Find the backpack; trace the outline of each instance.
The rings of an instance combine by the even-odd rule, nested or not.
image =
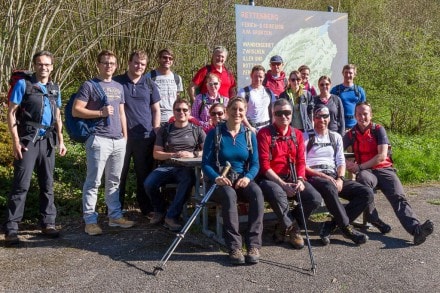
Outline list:
[[[9,81],[9,87],[10,85],[7,95],[7,99],[8,103],[12,94],[13,89],[15,85],[19,80],[24,79],[30,81],[32,81],[31,80],[33,73],[32,71],[24,70],[13,70]],[[27,87],[27,82],[26,85]]]
[[[168,138],[174,124],[174,123],[167,122],[163,125],[164,129],[162,135],[162,140],[163,146],[165,151],[168,151]],[[191,126],[191,128],[195,143],[194,150],[200,149],[200,145],[198,141],[198,138],[200,134],[201,128],[190,122],[189,123]]]
[[[353,151],[355,154],[358,153],[355,149],[356,136],[356,130],[357,126],[356,126],[352,128],[351,128],[349,136],[350,140],[351,138],[350,143],[347,147],[351,146],[353,147]],[[377,144],[378,138],[378,130],[382,126],[373,122],[370,131],[373,137],[375,138]],[[388,151],[387,155],[391,162],[392,163],[393,163],[392,154],[392,149],[391,144],[388,144]],[[359,162],[360,161],[359,158],[357,158],[355,159]]]
[[[225,122],[221,122],[216,125],[215,130],[214,144],[215,150],[216,166],[220,169],[219,153],[220,149],[220,145],[222,137],[221,130],[222,125],[226,123]],[[249,152],[250,156],[249,155],[249,159],[253,153],[253,149],[251,135],[251,131],[249,128],[245,127],[245,133],[247,148]]]
[[[174,77],[175,83],[177,87],[178,89],[180,84],[180,79],[179,75],[173,72],[172,72]],[[150,72],[151,80],[155,81],[157,77],[157,71],[155,70],[151,70]],[[151,86],[150,87],[151,89]]]
[[[77,93],[73,93],[70,97],[66,105],[64,110],[65,122],[65,127],[70,139],[75,142],[82,143],[86,142],[90,135],[94,133],[96,125],[101,121],[106,118],[108,125],[111,119],[105,117],[92,119],[86,119],[74,117],[72,113],[74,101],[76,99]],[[108,105],[107,97],[101,87],[96,81],[90,80],[93,86],[98,92],[100,96],[104,106]]]
[[[312,131],[308,132],[309,138],[306,148],[306,153],[308,153],[314,145],[317,145],[321,147],[329,146],[331,145],[332,146],[334,151],[334,155],[336,156],[337,149],[335,136],[333,132],[331,131],[328,132],[330,141],[330,143],[316,143],[315,140],[315,133],[312,129]]]
[[[251,89],[250,86],[246,86],[244,89],[246,102],[248,103],[250,99],[250,93]],[[272,102],[272,98],[273,94],[271,90],[269,88],[265,87],[264,88],[270,99],[271,104]]]
[[[276,142],[280,137],[277,132],[276,129],[273,124],[269,124],[269,129],[271,133],[271,142],[269,150],[269,161],[272,161],[273,157],[272,156],[273,147],[274,149]],[[298,147],[298,143],[295,131],[294,132],[294,128],[289,126],[291,129],[291,133],[290,140],[294,143],[296,150]],[[284,138],[282,139],[287,141],[290,138]],[[289,151],[291,150],[291,146],[289,144]]]
[[[207,94],[202,94],[202,102],[199,109],[198,114],[200,118],[201,113],[203,110],[203,109],[208,103],[207,104],[208,99],[206,95]],[[224,104],[224,98],[221,96],[220,95],[219,102],[219,103]],[[215,103],[217,103],[216,101]]]

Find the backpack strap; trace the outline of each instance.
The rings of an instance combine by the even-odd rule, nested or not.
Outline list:
[[[157,76],[157,74],[156,70],[151,70],[150,72],[150,76],[153,81],[155,81]]]
[[[309,152],[313,146],[314,145],[318,145],[322,147],[328,146],[331,145],[334,151],[334,156],[336,156],[336,151],[337,151],[335,135],[329,130],[328,134],[329,134],[330,143],[315,143],[316,137],[314,130],[312,130],[308,132],[309,139],[306,148],[306,152],[309,153]]]
[[[272,161],[273,157],[272,153],[277,141],[280,136],[279,136],[277,131],[274,125],[270,123],[269,127],[271,135],[271,143],[269,149],[269,161]],[[291,132],[290,139],[293,143],[294,144],[296,149],[298,149],[298,142],[296,134],[294,130],[295,129],[290,126],[289,125]],[[291,146],[288,142],[288,146],[290,152],[291,150]],[[287,140],[290,138],[287,138],[283,140]]]
[[[244,89],[246,102],[248,103],[250,99],[250,86],[246,86]]]
[[[179,88],[180,83],[180,79],[179,75],[174,72],[173,73],[174,78],[177,88]]]

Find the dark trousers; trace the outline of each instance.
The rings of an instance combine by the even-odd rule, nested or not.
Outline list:
[[[299,204],[291,212],[291,217],[289,215],[289,199],[281,186],[271,180],[263,179],[260,183],[260,187],[264,195],[265,199],[270,205],[272,209],[277,216],[282,225],[286,228],[290,227],[292,225],[292,218],[294,218],[300,226],[304,227]],[[318,191],[309,183],[305,181],[305,189],[299,193],[301,197],[301,200],[304,212],[305,219],[308,219],[312,212],[321,205],[322,198]]]
[[[190,167],[174,166],[160,166],[151,172],[144,182],[145,193],[150,197],[154,212],[165,213],[166,203],[164,196],[160,191],[160,187],[167,184],[173,183],[177,184],[176,193],[172,202],[168,208],[166,216],[168,218],[177,219],[180,215],[190,192],[195,182],[195,173],[194,169]]]
[[[130,166],[131,158],[133,158],[134,169],[136,176],[136,198],[140,209],[143,214],[146,215],[153,210],[150,200],[146,193],[143,185],[144,181],[153,169],[154,165],[153,151],[155,138],[154,136],[150,138],[134,139],[128,138],[127,142],[123,168],[121,174],[120,182],[119,189],[120,187],[119,195],[121,206],[123,209],[126,192],[126,184]]]
[[[309,178],[309,181],[321,195],[325,203],[328,210],[333,216],[336,223],[339,227],[344,227],[356,219],[373,200],[374,193],[372,189],[355,181],[349,180],[344,180],[342,191],[338,194],[336,186],[329,180],[321,177],[314,176]],[[340,202],[339,197],[340,197],[349,201],[345,206]]]
[[[391,205],[397,217],[406,231],[412,235],[414,234],[415,229],[420,223],[416,215],[413,211],[404,194],[403,187],[394,169],[392,168],[382,168],[373,170],[369,169],[360,171],[357,176],[357,181],[373,189],[377,187],[381,190]],[[379,218],[378,213],[375,207],[374,201],[368,205],[368,211],[369,215],[368,220],[371,222],[376,222]]]
[[[248,215],[248,225],[245,237],[245,243],[247,248],[261,248],[262,244],[263,221],[264,213],[264,198],[261,190],[258,185],[254,181],[250,181],[247,187],[235,189],[230,186],[218,186],[212,194],[211,200],[221,204],[222,208],[223,226],[223,236],[225,240],[226,247],[231,250],[240,249],[242,248],[242,238],[239,232],[239,217],[237,207],[238,200],[250,203],[249,204]]]
[[[24,212],[26,197],[29,189],[33,171],[35,169],[37,175],[39,188],[40,212],[41,217],[40,222],[43,228],[49,224],[55,224],[56,212],[56,208],[54,203],[53,184],[53,176],[55,161],[55,150],[50,144],[49,139],[43,139],[35,143],[29,142],[26,146],[28,150],[21,153],[24,157],[20,160],[14,160],[14,177],[11,191],[8,198],[7,208],[8,212],[5,228],[6,232],[14,232],[18,231],[18,223],[22,220]]]

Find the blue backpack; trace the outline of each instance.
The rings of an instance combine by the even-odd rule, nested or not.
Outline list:
[[[79,118],[72,115],[73,106],[77,93],[73,93],[70,97],[66,105],[64,110],[65,122],[65,127],[71,141],[82,143],[86,142],[89,136],[95,132],[95,128],[97,124],[105,118],[87,119]],[[95,80],[90,80],[90,81],[99,94],[104,107],[109,105],[107,96],[100,85]],[[107,116],[107,126],[110,122],[110,120]]]

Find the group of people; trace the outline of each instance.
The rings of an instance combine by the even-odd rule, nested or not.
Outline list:
[[[318,80],[319,95],[307,79],[311,69],[304,65],[289,74],[288,79],[282,70],[283,60],[279,55],[270,58],[271,68],[267,73],[261,65],[254,66],[251,72],[251,84],[235,93],[236,84],[233,74],[224,66],[228,51],[223,47],[215,47],[210,65],[201,68],[195,75],[188,88],[190,100],[182,99],[183,83],[181,77],[170,70],[175,56],[170,49],[159,50],[157,57],[158,67],[145,75],[148,59],[144,51],[135,51],[130,55],[127,73],[113,77],[118,63],[114,52],[104,50],[97,57],[98,76],[84,83],[77,92],[72,115],[85,119],[99,120],[95,131],[86,141],[87,176],[83,188],[83,215],[86,233],[90,235],[102,234],[96,210],[97,194],[102,175],[105,174],[105,196],[110,226],[129,228],[136,223],[125,218],[122,211],[128,169],[132,157],[137,180],[137,198],[140,210],[154,224],[162,224],[173,232],[182,229],[178,219],[194,183],[194,171],[189,167],[175,165],[173,158],[202,158],[202,170],[208,186],[217,184],[211,200],[222,205],[224,239],[232,264],[258,263],[262,244],[264,201],[268,202],[278,218],[279,223],[273,236],[276,243],[287,241],[297,250],[305,247],[301,231],[310,215],[324,201],[332,218],[322,224],[319,235],[323,245],[329,244],[333,233],[339,229],[343,236],[359,245],[368,241],[368,236],[354,228],[351,223],[364,212],[369,222],[383,234],[391,232],[391,227],[380,219],[374,204],[374,189],[380,189],[390,203],[398,219],[417,245],[422,244],[435,228],[431,221],[420,222],[406,199],[389,154],[390,144],[383,127],[372,122],[372,106],[366,102],[365,91],[353,82],[357,68],[350,63],[343,68],[344,82],[332,88],[330,77],[322,76]],[[5,224],[6,244],[18,244],[18,225],[23,215],[23,207],[34,165],[39,176],[42,234],[55,238],[59,233],[55,225],[56,210],[53,201],[54,152],[57,144],[61,155],[65,155],[60,114],[60,90],[50,79],[54,59],[51,53],[42,50],[33,57],[35,73],[31,81],[21,81],[13,88],[8,115],[8,125],[13,138],[14,162],[14,180],[8,203],[8,218]],[[237,202],[242,200],[249,203],[248,225],[244,240],[247,253],[244,255],[237,208]],[[177,183],[175,195],[168,207],[160,188],[167,183]],[[104,104],[95,83],[100,85],[107,96],[108,103]],[[345,159],[343,151],[350,147],[355,160]],[[232,169],[224,176],[220,176],[228,161]],[[290,201],[299,198],[301,203],[290,210]],[[345,178],[346,170],[355,175],[355,180]],[[31,108],[30,115],[18,115]],[[347,204],[342,204],[339,198],[347,200]]]

